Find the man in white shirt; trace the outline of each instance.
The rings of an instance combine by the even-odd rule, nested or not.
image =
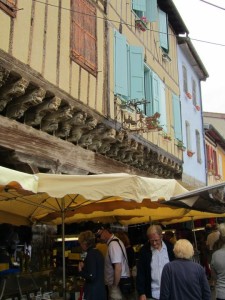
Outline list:
[[[143,300],[160,299],[160,292],[161,276],[164,265],[175,258],[173,251],[173,244],[167,241],[163,241],[162,230],[161,226],[157,225],[151,225],[147,231],[148,241],[141,249],[139,253],[139,258],[137,266],[137,280],[136,285],[139,296],[139,300]]]
[[[126,251],[125,247],[122,241],[115,236],[115,235],[111,233],[110,229],[102,227],[97,231],[96,236],[98,238],[102,241],[106,243],[108,246],[107,252],[105,258],[105,283],[108,288],[108,300],[123,300],[127,298],[123,296],[119,287],[119,283],[121,278],[125,278],[130,277],[130,273],[128,263]]]

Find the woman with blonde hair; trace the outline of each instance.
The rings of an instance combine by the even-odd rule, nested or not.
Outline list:
[[[187,239],[181,239],[176,242],[173,250],[176,258],[174,261],[167,263],[164,267],[162,272],[160,292],[160,300],[210,300],[211,298],[210,288],[207,279],[204,268],[199,264],[192,261],[192,258],[194,254],[194,250],[192,245]]]

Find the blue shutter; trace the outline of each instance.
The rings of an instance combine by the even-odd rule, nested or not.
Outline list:
[[[165,49],[164,50],[168,51],[168,29],[167,18],[167,14],[161,10],[159,8],[159,28],[160,34],[159,32],[160,38],[160,46]]]
[[[182,140],[182,135],[181,118],[181,114],[180,101],[178,96],[174,94],[173,93],[173,98],[172,96],[173,102],[173,115],[174,127],[174,131],[176,139],[183,141]]]
[[[145,72],[145,99],[150,103],[146,103],[146,112],[145,110],[146,116],[152,116],[153,114],[153,105],[152,98],[153,100],[152,93],[152,73],[150,69],[147,69]]]
[[[160,97],[160,83],[159,78],[153,71],[152,74],[152,88],[153,104],[153,114],[157,112],[161,113],[160,112],[160,103],[159,105]]]
[[[133,0],[132,3],[132,9],[134,10],[141,11],[145,12],[146,10],[146,0]]]
[[[158,0],[146,0],[146,16],[148,21],[152,22],[156,22],[158,19],[157,1]]]
[[[130,46],[130,57],[129,55],[130,61],[130,91],[131,91],[130,95],[131,99],[135,99],[139,100],[144,98],[144,65],[143,52],[143,48],[135,46]]]
[[[121,35],[119,32],[115,31],[114,35],[115,39],[114,38],[115,43],[114,52],[114,80],[115,84],[114,91],[115,94],[119,94],[124,96],[128,96],[128,77],[127,56],[127,47],[126,40],[125,36]]]
[[[163,131],[165,132],[169,131],[167,129],[167,123],[166,106],[166,100],[165,89],[165,85],[159,78],[160,95],[160,119],[159,117],[160,124],[163,128]]]

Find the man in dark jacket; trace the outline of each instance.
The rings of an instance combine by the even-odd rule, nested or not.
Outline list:
[[[136,283],[137,291],[139,296],[139,300],[159,299],[160,295],[160,291],[161,275],[164,265],[170,261],[175,259],[173,251],[173,245],[169,242],[163,241],[162,228],[158,225],[151,225],[147,231],[148,241],[141,249],[139,253],[139,258],[137,266],[137,279]]]

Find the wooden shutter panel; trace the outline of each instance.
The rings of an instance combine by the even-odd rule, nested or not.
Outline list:
[[[153,107],[152,98],[153,100],[152,91],[152,72],[149,68],[149,70],[145,72],[145,97],[148,103],[146,103],[146,110],[145,112],[146,116],[152,116],[153,114]]]
[[[173,118],[174,128],[174,132],[176,139],[180,140],[181,141],[183,140],[182,135],[181,117],[181,111],[180,100],[178,96],[174,94],[173,94],[172,98],[173,104]]]
[[[16,17],[16,0],[0,0],[0,9],[1,9],[6,13],[12,17]]]
[[[114,34],[114,42],[115,40],[114,49],[114,80],[115,84],[114,93],[117,94],[124,95],[122,96],[128,97],[128,75],[127,60],[128,62],[127,53],[127,49],[126,38],[117,31],[115,31]]]
[[[152,73],[152,84],[153,106],[153,114],[157,112],[161,113],[160,112],[160,104],[159,106],[160,94],[159,78],[153,71]]]
[[[165,89],[165,85],[159,78],[160,95],[160,103],[159,101],[160,107],[160,119],[159,117],[160,124],[163,128],[164,132],[167,132],[167,124],[166,107],[166,102]]]
[[[145,12],[146,10],[146,0],[133,0],[132,3],[132,9],[135,10]]]
[[[169,49],[168,44],[168,35],[167,14],[161,10],[159,8],[159,28],[160,34],[159,32],[160,38],[160,45],[167,53]]]
[[[135,99],[139,100],[144,99],[144,65],[143,52],[143,48],[135,46],[130,46],[129,48],[130,68],[130,78],[131,96],[130,94],[131,99]]]
[[[146,0],[146,14],[147,20],[151,22],[155,22],[158,21],[158,13],[157,4],[157,0]]]
[[[71,51],[72,53],[72,57],[76,62],[89,71],[91,71],[95,76],[97,73],[97,59],[96,36],[96,8],[89,1],[85,0],[81,0],[77,1],[73,0],[72,11],[72,47]]]

